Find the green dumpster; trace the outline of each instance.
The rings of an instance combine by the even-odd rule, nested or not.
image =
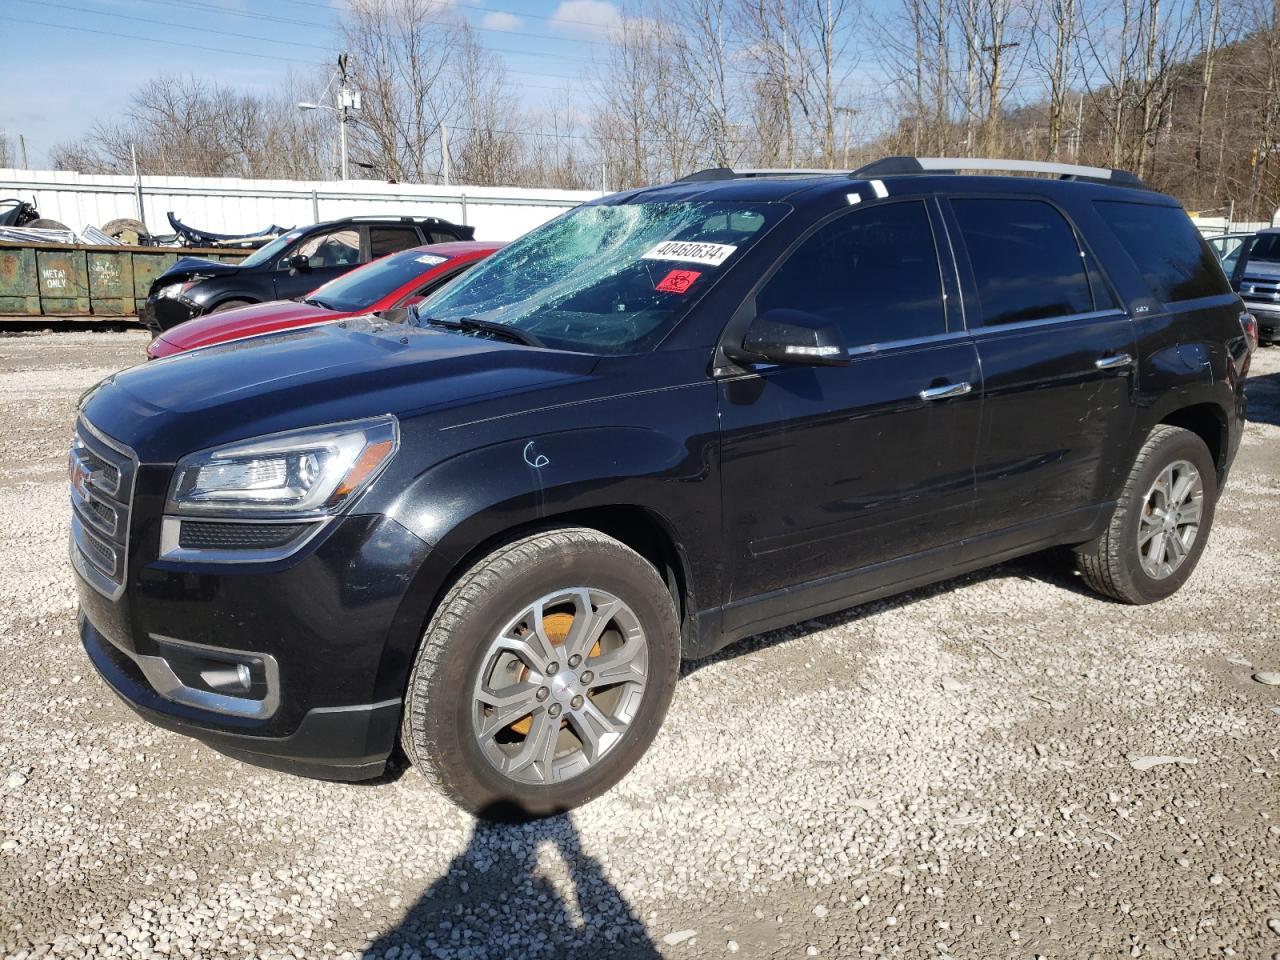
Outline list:
[[[0,321],[45,316],[68,318],[134,318],[145,299],[151,282],[181,257],[193,256],[232,262],[245,258],[252,250],[0,243]]]

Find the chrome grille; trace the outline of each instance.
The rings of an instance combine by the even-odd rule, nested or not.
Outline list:
[[[1241,282],[1241,296],[1261,300],[1280,301],[1280,278],[1270,277],[1266,278],[1260,277],[1251,277],[1246,275]]]
[[[68,470],[72,511],[72,560],[80,574],[98,591],[114,599],[123,589],[126,567],[130,510],[137,465],[136,458],[128,448],[106,437],[82,419],[77,425],[68,462]]]

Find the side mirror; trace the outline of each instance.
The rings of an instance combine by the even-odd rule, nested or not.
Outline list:
[[[807,365],[842,366],[850,364],[847,349],[839,327],[822,317],[808,312],[776,307],[756,316],[749,326],[740,349],[729,351],[732,359],[741,361]]]
[[[299,254],[289,258],[287,262],[290,270],[296,272],[303,273],[310,272],[311,268],[308,256]]]

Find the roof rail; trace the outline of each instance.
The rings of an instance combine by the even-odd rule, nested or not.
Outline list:
[[[960,170],[987,171],[1001,173],[1029,173],[1054,175],[1065,180],[1078,180],[1149,189],[1145,183],[1128,171],[1108,168],[1051,162],[992,158],[958,158],[895,156],[875,161],[852,172],[849,176],[859,178],[930,173],[954,173]]]
[[[782,176],[823,176],[844,175],[848,171],[825,168],[749,168],[735,169],[724,167],[701,169],[674,182],[692,182]]]
[[[356,214],[323,222],[336,223],[373,220],[420,224],[425,223],[444,223],[447,222],[435,216],[423,216],[419,217],[393,214]]]

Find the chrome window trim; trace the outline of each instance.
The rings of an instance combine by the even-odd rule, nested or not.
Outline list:
[[[1115,318],[1128,318],[1128,314],[1122,309],[1111,309],[1056,316],[1012,323],[977,327],[971,332],[975,338],[994,335],[1009,331],[1016,331],[1062,324],[1069,324],[1098,319]]]
[[[971,333],[966,330],[956,330],[927,336],[890,341],[847,348],[846,352],[852,361],[910,349],[914,347],[928,347],[936,344],[962,341],[971,338]],[[762,363],[752,364],[742,372],[736,372],[712,377],[717,383],[754,376],[778,369],[792,369],[811,365],[801,363],[793,364]]]
[[[206,516],[202,517],[182,517],[166,514],[162,517],[159,558],[163,560],[221,564],[238,563],[263,563],[283,560],[295,554],[312,541],[332,522],[334,516],[289,518],[237,518]],[[254,524],[291,525],[310,524],[311,528],[288,543],[275,547],[252,549],[218,549],[184,548],[179,545],[182,523]]]

